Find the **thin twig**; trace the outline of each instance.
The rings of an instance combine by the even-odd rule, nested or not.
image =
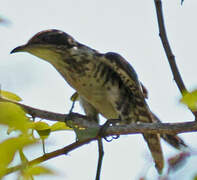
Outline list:
[[[163,13],[162,4],[161,0],[154,0],[156,9],[159,32],[159,35],[161,39],[162,43],[163,46],[169,63],[171,68],[171,70],[173,74],[174,79],[182,95],[183,95],[188,92],[182,78],[180,73],[176,64],[175,57],[170,46],[167,35],[164,20]],[[190,109],[196,118],[197,120],[197,111],[193,111]]]
[[[162,3],[161,0],[154,0],[157,14],[158,25],[159,29],[159,33],[164,49],[173,74],[174,78],[175,81],[182,95],[185,92],[187,92],[187,90],[182,79],[177,66],[176,64],[175,57],[170,46],[167,36],[164,20],[162,7]]]
[[[97,167],[96,180],[100,180],[101,171],[102,165],[104,154],[103,145],[102,138],[99,138],[98,141],[98,147],[99,155]]]
[[[188,122],[186,123],[146,123],[136,124],[134,123],[130,125],[126,126],[114,126],[107,128],[105,134],[108,135],[115,135],[120,134],[118,135],[128,134],[149,133],[173,134],[185,132],[193,132],[197,131],[197,123],[195,122]],[[94,140],[98,140],[102,137],[97,136],[96,137],[88,139],[82,141],[78,141],[67,146],[61,149],[48,153],[29,162],[27,165],[30,166],[36,165],[45,161],[56,157],[62,155],[66,154],[71,151],[76,149],[81,146],[90,142]],[[7,169],[5,173],[2,174],[9,174],[19,170],[24,167],[22,166],[24,165],[19,165]],[[101,153],[99,156],[99,161],[100,165],[98,165],[99,169],[98,171],[97,169],[97,174],[96,178],[100,178],[100,173],[103,155],[103,152],[101,148],[99,151]],[[97,124],[97,128],[100,128]],[[86,121],[88,120],[83,120]],[[103,146],[98,146],[101,147]]]
[[[82,141],[78,141],[71,144],[63,148],[57,150],[50,153],[47,153],[42,156],[35,159],[31,161],[26,164],[28,166],[32,166],[36,165],[45,161],[56,157],[62,155],[64,155],[76,149],[81,146],[90,142],[91,141],[95,140],[97,138],[90,138],[92,139],[87,139]],[[21,170],[19,169],[23,168],[23,165],[16,165],[18,166],[11,167],[6,170],[5,174],[7,175],[16,171]]]

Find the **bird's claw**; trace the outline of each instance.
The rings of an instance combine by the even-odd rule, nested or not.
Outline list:
[[[114,135],[110,137],[112,138],[108,139],[105,135],[105,133],[108,127],[115,125],[116,125],[117,122],[119,122],[119,119],[108,119],[101,127],[99,131],[99,136],[104,137],[104,139],[108,142],[110,142],[114,139],[118,139],[119,137],[119,135]]]

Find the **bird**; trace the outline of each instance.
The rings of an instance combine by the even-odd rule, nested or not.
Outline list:
[[[85,112],[85,114],[98,123],[99,119],[97,115],[101,114],[107,119],[119,119],[121,125],[127,125],[133,123],[151,123],[158,122],[158,118],[152,113],[146,101],[147,95],[147,90],[139,80],[136,72],[126,59],[119,54],[114,52],[101,53],[98,51],[78,42],[70,35],[60,30],[54,29],[49,29],[37,33],[25,44],[17,47],[12,50],[11,53],[22,52],[27,52],[44,60],[50,63],[61,75],[70,86],[75,89],[79,97],[80,102]],[[173,146],[179,149],[182,146],[186,146],[184,142],[178,136],[159,134],[143,133],[143,136],[148,146],[153,158],[158,173],[162,173],[164,166],[164,158],[160,140],[161,136]]]

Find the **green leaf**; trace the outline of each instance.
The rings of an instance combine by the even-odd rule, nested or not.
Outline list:
[[[197,176],[196,174],[193,178],[193,180],[197,180]]]
[[[19,155],[22,163],[25,164],[29,162],[22,150],[23,149],[19,149]]]
[[[87,129],[83,128],[79,128],[73,127],[74,130],[76,134],[78,140],[81,141],[87,139],[96,137],[98,133],[98,129],[89,128]]]
[[[28,145],[30,145],[36,142],[37,141],[30,139],[32,138],[27,137],[19,136],[21,137],[11,138],[6,140],[0,143],[0,157],[1,161],[0,166],[0,174],[1,176],[7,167],[12,161],[15,155],[16,151],[17,151],[23,148]]]
[[[6,125],[10,127],[9,128],[16,130],[19,130],[23,132],[24,133],[26,133],[29,127],[29,120],[26,115],[25,111],[19,106],[15,104],[7,102],[0,102],[0,124]]]
[[[18,102],[22,100],[19,96],[11,92],[1,90],[0,93],[1,96],[11,100],[18,101]]]
[[[48,123],[43,122],[39,121],[40,122],[35,122],[33,123],[34,127],[35,130],[40,131],[38,130],[43,130],[50,129],[50,127]]]
[[[33,129],[35,129],[38,133],[42,139],[46,139],[50,134],[51,130],[49,125],[47,123],[39,121],[40,122],[34,122],[33,125]]]
[[[66,123],[62,122],[58,122],[54,123],[51,127],[51,131],[55,131],[64,130],[73,130],[73,129],[67,126]]]
[[[27,168],[23,170],[22,175],[23,179],[27,180],[32,179],[33,176],[37,176],[42,175],[51,174],[51,175],[55,173],[51,170],[45,167],[41,166],[31,166],[27,167]]]
[[[45,167],[41,166],[34,166],[36,167],[32,167],[28,168],[28,173],[34,176],[36,175],[47,174],[53,174],[53,172],[49,169]]]
[[[189,93],[185,93],[181,99],[180,102],[181,102],[186,105],[192,110],[197,110],[197,90],[195,90]]]
[[[98,134],[98,130],[99,132],[98,128],[87,128],[79,127],[78,125],[74,124],[72,120],[67,120],[66,123],[68,126],[69,127],[71,127],[75,132],[76,136],[79,141],[87,139],[96,137]]]
[[[75,101],[79,100],[79,95],[76,91],[70,98],[70,100],[74,102]]]

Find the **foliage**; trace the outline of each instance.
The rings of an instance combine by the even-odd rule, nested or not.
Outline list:
[[[44,143],[44,139],[48,138],[52,132],[62,130],[74,130],[77,136],[77,140],[83,140],[89,137],[94,137],[98,133],[93,130],[86,129],[82,129],[74,126],[68,127],[65,123],[61,122],[57,122],[52,125],[42,121],[34,122],[21,107],[16,104],[8,102],[0,101],[0,125],[8,127],[8,134],[14,132],[17,134],[16,137],[11,137],[1,142],[0,143],[0,156],[1,160],[0,167],[0,178],[6,175],[8,171],[9,166],[14,159],[18,152],[21,162],[20,171],[18,179],[32,180],[35,176],[45,174],[54,174],[51,170],[42,166],[38,166],[38,163],[31,163],[25,155],[23,150],[28,146],[35,146],[40,139]],[[175,171],[182,166],[190,155],[190,153],[182,152],[173,157],[168,159],[168,168],[166,176],[160,179],[168,179],[168,174]],[[197,90],[187,93],[183,93],[183,96],[180,101],[187,106],[192,110],[192,112],[197,110]],[[21,101],[20,97],[13,93],[5,91],[0,91],[0,96],[9,99],[16,101]],[[71,98],[72,102],[78,100],[78,94],[76,92]],[[0,24],[4,24],[8,22],[8,21],[0,17]],[[40,137],[36,139],[33,135],[34,130],[38,133]],[[195,180],[197,179],[197,174],[192,178]],[[184,0],[181,0],[181,4],[183,4]],[[139,179],[146,179],[146,177],[143,177]],[[173,57],[172,55],[168,57]]]
[[[7,133],[16,132],[17,136],[15,137],[11,137],[1,142],[0,143],[0,157],[1,161],[0,166],[0,177],[6,175],[8,167],[18,152],[20,157],[22,166],[21,165],[19,176],[26,180],[33,179],[34,176],[44,174],[52,174],[52,171],[42,166],[33,165],[29,165],[28,162],[29,162],[23,151],[26,147],[30,145],[32,146],[36,145],[39,139],[44,139],[49,136],[51,132],[62,130],[68,130],[72,129],[68,127],[62,122],[57,122],[50,126],[50,125],[45,122],[40,122],[42,121],[36,122],[32,121],[30,117],[28,117],[25,111],[19,106],[13,103],[8,102],[0,101],[0,125],[8,127]],[[10,92],[1,90],[1,97],[16,101],[21,101],[21,98],[15,94]],[[37,131],[41,138],[34,138],[32,131]]]
[[[188,106],[190,109],[195,111],[196,109],[197,111],[197,90],[193,90],[195,91],[184,93],[184,94],[180,101],[184,104]]]
[[[28,116],[24,109],[18,105],[14,103],[23,100],[19,96],[13,93],[6,91],[0,90],[0,125],[8,127],[7,134],[14,132],[18,135],[16,137],[12,137],[5,140],[0,143],[0,156],[1,160],[0,167],[0,177],[4,176],[8,173],[9,169],[8,167],[14,159],[17,153],[19,154],[21,161],[21,166],[19,169],[20,173],[18,174],[20,178],[27,179],[31,179],[35,176],[43,174],[54,174],[51,170],[46,168],[42,166],[37,166],[40,162],[38,161],[34,163],[28,159],[25,155],[23,150],[29,145],[34,146],[41,140],[43,144],[43,151],[45,155],[44,140],[49,137],[52,132],[64,130],[74,130],[76,134],[78,141],[84,140],[88,138],[95,137],[97,133],[95,130],[88,130],[84,128],[81,128],[77,126],[72,124],[72,122],[68,120],[69,127],[65,122],[56,122],[50,126],[47,122],[40,121],[36,121]],[[34,138],[34,131],[38,132],[39,138]],[[7,100],[12,100],[13,103],[5,101]],[[76,102],[77,98],[71,100]]]

